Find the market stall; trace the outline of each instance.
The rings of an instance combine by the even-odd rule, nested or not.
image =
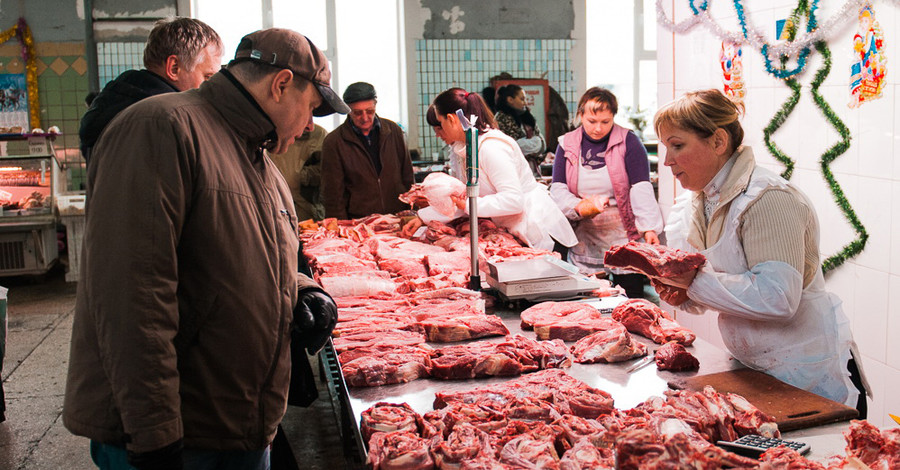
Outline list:
[[[55,208],[59,169],[53,146],[56,134],[40,133],[30,134],[0,134],[2,149],[0,156],[0,248],[0,275],[24,275],[43,274],[51,268],[58,258],[56,230],[57,218]]]

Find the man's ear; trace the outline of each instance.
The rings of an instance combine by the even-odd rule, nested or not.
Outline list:
[[[183,71],[183,67],[180,61],[176,55],[171,55],[166,58],[164,66],[164,74],[166,79],[171,82],[177,82],[178,78],[180,72]]]
[[[270,93],[271,91],[273,97],[276,102],[280,102],[285,93],[287,87],[295,85],[291,82],[295,79],[291,70],[286,69],[282,69],[276,73],[272,79]]]

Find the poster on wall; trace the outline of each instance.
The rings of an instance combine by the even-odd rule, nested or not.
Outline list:
[[[20,134],[27,131],[29,127],[28,97],[25,74],[0,74],[0,134],[7,134],[11,133]]]
[[[886,59],[883,48],[883,33],[877,20],[871,4],[867,1],[860,9],[858,15],[858,27],[853,39],[853,48],[854,56],[851,65],[850,102],[849,107],[854,108],[865,102],[881,98],[885,82],[886,64]]]
[[[497,89],[508,84],[515,84],[523,88],[525,96],[526,105],[535,119],[537,128],[539,129],[542,136],[547,136],[547,111],[549,107],[549,82],[544,79],[501,79],[492,81],[492,85]]]

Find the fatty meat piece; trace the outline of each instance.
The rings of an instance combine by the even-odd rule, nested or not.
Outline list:
[[[457,209],[457,207],[452,197],[464,196],[466,191],[466,187],[464,183],[457,179],[445,173],[439,172],[435,172],[427,175],[422,183],[422,192],[430,205],[441,214],[448,217],[453,216]]]
[[[634,340],[623,324],[615,328],[608,330],[595,332],[578,340],[572,347],[572,352],[575,358],[575,362],[582,363],[610,363],[621,362],[647,355],[646,346]]]
[[[416,412],[406,403],[402,403],[398,404],[386,402],[379,402],[361,413],[360,424],[360,430],[365,441],[368,441],[371,436],[377,432],[393,432],[398,431],[419,434],[422,427],[422,417]]]
[[[700,253],[686,251],[665,246],[631,241],[625,244],[612,246],[604,255],[604,265],[610,267],[621,268],[639,272],[652,277],[674,277],[700,267],[706,262],[705,256]]]
[[[680,371],[699,370],[699,360],[685,349],[683,345],[675,341],[669,341],[656,350],[654,360],[659,370]]]

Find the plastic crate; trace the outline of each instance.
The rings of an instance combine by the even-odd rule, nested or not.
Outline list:
[[[66,228],[68,256],[68,266],[65,278],[66,282],[77,282],[79,278],[81,253],[85,222],[85,215],[70,215],[68,216],[61,216],[61,222]]]

